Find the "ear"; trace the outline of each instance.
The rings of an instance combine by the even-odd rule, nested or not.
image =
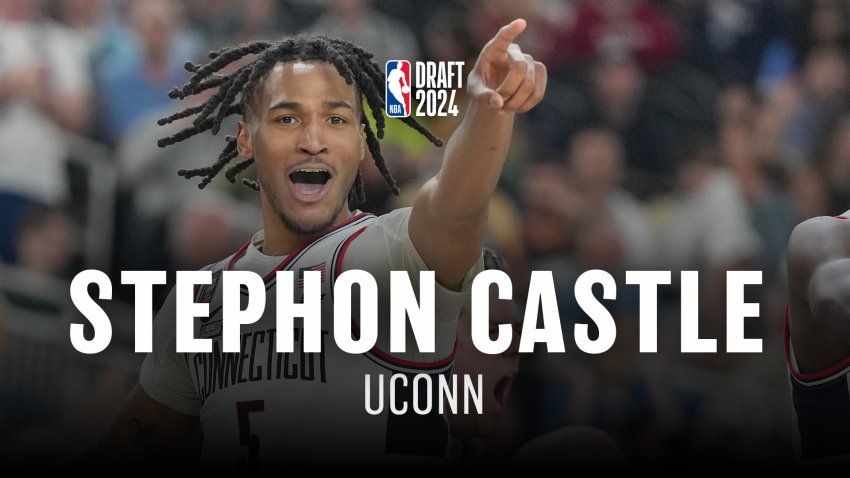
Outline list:
[[[360,127],[360,150],[361,154],[360,161],[361,161],[361,163],[365,156],[365,149],[366,145],[365,134],[365,124],[361,124]]]
[[[237,143],[237,150],[240,156],[246,159],[252,158],[254,157],[253,142],[251,135],[251,130],[249,125],[242,121],[237,122],[237,133],[236,137]]]

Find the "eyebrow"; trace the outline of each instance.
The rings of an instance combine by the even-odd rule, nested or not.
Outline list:
[[[281,101],[269,107],[269,112],[278,109],[293,109],[297,110],[302,108],[302,105],[300,103],[288,101]]]
[[[303,104],[296,102],[283,100],[273,105],[268,109],[271,111],[278,109],[290,109],[299,110],[303,108]],[[325,102],[326,106],[332,109],[343,108],[349,109],[353,111],[353,107],[347,102],[340,100],[329,100]]]
[[[349,109],[353,111],[353,107],[348,103],[344,101],[340,100],[331,100],[326,102],[326,103],[328,107],[333,109],[340,108],[345,108]]]

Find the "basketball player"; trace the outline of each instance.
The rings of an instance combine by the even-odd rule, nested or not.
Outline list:
[[[842,216],[812,218],[798,225],[790,237],[788,248],[789,301],[785,326],[785,346],[789,369],[794,413],[794,443],[798,459],[810,464],[828,465],[847,462],[850,452],[850,385],[850,223],[847,219],[849,211]]]
[[[475,273],[482,268],[481,245],[488,201],[496,186],[510,142],[515,113],[528,111],[543,98],[547,69],[512,42],[526,28],[525,20],[514,20],[484,46],[468,78],[469,107],[464,119],[446,146],[441,171],[420,189],[412,207],[377,217],[352,208],[365,198],[359,169],[367,148],[391,189],[398,190],[378,148],[384,125],[382,93],[386,79],[368,53],[346,41],[301,35],[273,43],[257,42],[212,52],[209,64],[185,66],[193,75],[188,83],[170,94],[177,99],[217,87],[218,91],[205,103],[165,118],[162,123],[195,115],[193,126],[159,142],[164,147],[210,129],[215,134],[226,116],[239,113],[243,118],[218,160],[208,168],[178,172],[185,177],[201,176],[203,188],[234,159],[241,158],[224,172],[230,182],[254,164],[258,180],[242,180],[259,193],[265,227],[238,251],[210,267],[213,284],[197,288],[195,302],[210,302],[210,318],[195,321],[195,337],[213,339],[213,353],[175,353],[175,300],[173,292],[154,321],[154,348],[143,364],[139,385],[124,404],[100,449],[101,458],[142,463],[173,458],[199,425],[203,434],[202,465],[251,469],[363,465],[401,457],[442,456],[449,440],[445,417],[438,415],[390,414],[368,415],[364,406],[364,374],[446,374],[452,365],[457,317]],[[387,296],[390,270],[407,270],[417,291],[419,270],[433,270],[436,278],[436,351],[421,354],[408,334],[407,354],[389,354]],[[305,321],[295,320],[293,352],[276,354],[274,274],[278,271],[320,271],[322,279],[322,353],[305,354],[300,340]],[[344,354],[333,341],[333,283],[342,271],[353,269],[369,270],[379,284],[378,338],[376,347],[362,355]],[[264,276],[268,292],[264,317],[242,329],[240,354],[221,354],[221,293],[218,277],[225,270],[249,270]],[[228,76],[217,74],[219,70],[251,53],[257,57]],[[437,145],[443,144],[411,117],[401,119]],[[377,132],[367,122],[363,98],[372,112]],[[355,306],[352,334],[360,335]]]
[[[494,355],[484,354],[475,348],[471,338],[470,303],[463,307],[458,323],[457,352],[453,373],[470,375],[483,374],[483,414],[448,413],[453,440],[451,457],[456,468],[503,469],[509,465],[522,470],[550,469],[555,470],[583,470],[606,471],[624,469],[628,463],[613,438],[600,430],[589,426],[566,426],[536,437],[520,446],[519,438],[520,430],[503,431],[511,427],[508,407],[510,390],[519,371],[520,357],[518,350],[521,323],[520,312],[513,301],[499,299],[495,289],[490,289],[489,314],[490,330],[494,331],[501,323],[512,326],[513,341],[503,353]],[[484,247],[484,269],[509,272],[506,260],[498,251]]]
[[[518,351],[519,341],[520,315],[516,304],[512,301],[500,300],[495,289],[491,287],[489,302],[489,314],[490,330],[496,330],[500,324],[508,324],[512,329],[513,339],[509,347],[501,354],[486,354],[478,350],[473,344],[471,330],[471,305],[468,301],[462,308],[458,323],[457,346],[457,355],[453,372],[459,374],[467,374],[473,377],[480,373],[483,377],[483,413],[457,413],[448,415],[452,436],[458,439],[458,443],[463,448],[460,453],[475,452],[478,445],[477,440],[493,436],[499,431],[503,417],[508,411],[508,398],[512,384],[519,371],[520,356]],[[490,270],[498,270],[508,273],[507,262],[501,254],[491,248],[484,248],[484,268]]]

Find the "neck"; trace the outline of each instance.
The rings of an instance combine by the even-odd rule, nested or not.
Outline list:
[[[317,238],[322,235],[325,231],[321,231],[314,234],[299,234],[288,229],[272,209],[263,198],[263,218],[265,231],[262,251],[265,255],[276,256],[282,256],[287,255],[303,244]],[[353,216],[353,212],[348,209],[348,207],[344,207],[335,219],[330,227],[341,223]]]

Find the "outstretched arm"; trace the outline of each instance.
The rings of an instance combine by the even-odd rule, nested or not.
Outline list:
[[[541,101],[548,80],[545,66],[520,50],[513,42],[526,27],[526,21],[519,19],[501,28],[495,37],[484,46],[468,79],[467,88],[470,98],[470,103],[465,117],[447,144],[441,170],[421,188],[415,200],[409,223],[409,234],[414,245],[428,267],[435,271],[436,280],[449,289],[459,289],[465,274],[480,255],[482,239],[486,228],[488,202],[496,187],[510,145],[515,113],[528,111]]]

